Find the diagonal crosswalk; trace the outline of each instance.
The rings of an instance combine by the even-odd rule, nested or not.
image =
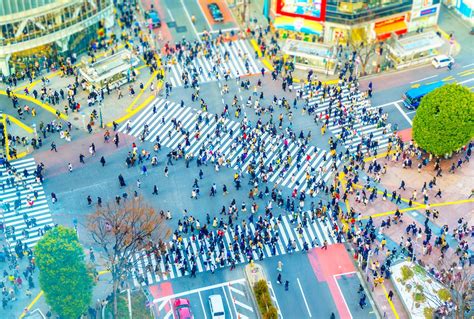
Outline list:
[[[34,158],[30,157],[10,162],[11,166],[16,172],[12,170],[7,171],[6,167],[0,167],[0,205],[2,213],[1,220],[4,225],[6,238],[12,250],[19,241],[23,244],[27,244],[30,248],[34,246],[41,237],[43,232],[54,225],[42,184],[37,181],[34,175],[36,168],[36,164]]]
[[[330,92],[299,87],[299,90],[303,90],[302,98],[308,100],[308,107],[313,109],[314,114],[324,120],[327,116],[329,120],[328,129],[336,136],[342,138],[344,146],[352,153],[359,149],[364,152],[368,149],[375,149],[379,150],[387,148],[390,142],[394,142],[395,138],[390,124],[386,122],[386,115],[378,106],[372,106],[370,100],[366,94],[354,86],[351,87],[345,84],[334,87]],[[340,90],[339,97],[336,98],[336,90]]]
[[[187,154],[195,154],[204,153],[203,157],[215,163],[220,161],[226,166],[237,170],[246,171],[250,165],[257,167],[256,172],[261,176],[260,172],[264,169],[267,179],[272,182],[294,190],[307,192],[316,186],[326,183],[331,176],[334,159],[324,150],[320,150],[313,146],[306,147],[298,139],[290,140],[283,139],[276,135],[272,136],[268,131],[257,129],[251,130],[250,128],[242,129],[241,123],[206,112],[196,111],[188,107],[182,107],[176,103],[162,99],[157,99],[140,114],[135,118],[130,127],[126,124],[120,127],[119,131],[138,137],[145,141],[154,142],[159,141],[162,146],[174,149],[181,148],[185,150]],[[253,134],[257,142],[250,146],[242,141],[242,136]],[[338,167],[340,161],[336,159]]]
[[[169,82],[175,87],[191,83],[195,79],[200,83],[204,83],[223,79],[226,75],[232,78],[236,78],[240,76],[259,73],[261,69],[258,60],[255,60],[251,50],[245,40],[238,40],[229,42],[223,42],[208,49],[208,54],[200,54],[192,58],[188,55],[184,56],[179,60],[174,60],[174,62],[167,62],[165,66]]]
[[[137,286],[142,285],[150,285],[160,282],[190,275],[188,266],[186,271],[182,270],[183,266],[196,262],[196,273],[210,271],[211,264],[218,269],[230,266],[228,259],[236,260],[236,264],[249,262],[251,258],[258,260],[291,253],[288,249],[288,243],[295,241],[294,252],[304,251],[304,243],[308,244],[309,248],[344,242],[343,236],[334,224],[325,217],[318,217],[312,218],[308,211],[303,218],[300,214],[294,219],[294,215],[283,215],[269,221],[248,224],[244,230],[241,225],[235,229],[229,228],[225,230],[223,234],[219,235],[214,231],[212,236],[195,236],[183,237],[179,240],[170,241],[168,247],[178,247],[178,249],[169,249],[162,253],[151,251],[142,251],[134,256],[131,261],[134,284]],[[268,233],[268,237],[264,236],[265,240],[261,241],[262,245],[257,244],[258,240],[253,240],[252,246],[247,242],[246,248],[242,249],[241,241],[245,238],[254,237],[256,233]],[[216,238],[217,235],[217,245],[210,238]],[[177,250],[179,250],[180,257],[177,257]],[[277,238],[271,241],[267,238]],[[222,259],[228,260],[223,263]]]

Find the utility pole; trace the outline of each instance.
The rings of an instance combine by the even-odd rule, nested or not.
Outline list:
[[[247,21],[246,20],[247,3],[247,0],[243,0],[243,4],[242,17],[241,17],[243,22]]]

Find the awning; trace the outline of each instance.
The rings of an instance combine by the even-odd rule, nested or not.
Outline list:
[[[276,28],[288,30],[293,31],[304,32],[302,33],[321,35],[323,31],[323,25],[319,22],[306,19],[289,17],[285,16],[281,16],[274,19],[273,23]]]
[[[396,33],[398,36],[407,32],[407,26],[405,21],[399,21],[394,23],[393,23],[380,26],[381,27],[376,27],[374,30],[377,36],[377,39],[382,40],[389,38],[392,33]]]

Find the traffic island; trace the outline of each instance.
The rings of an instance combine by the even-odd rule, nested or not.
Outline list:
[[[245,276],[250,286],[252,287],[251,292],[253,302],[258,306],[258,318],[269,319],[278,319],[278,311],[273,303],[265,274],[264,273],[262,266],[261,266],[252,262],[246,266],[244,270]]]

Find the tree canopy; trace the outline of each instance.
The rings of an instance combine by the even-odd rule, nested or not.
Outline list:
[[[74,229],[58,226],[47,232],[43,238],[38,242],[35,248],[36,262],[40,271],[39,280],[41,288],[44,292],[47,303],[51,306],[53,310],[63,318],[72,319],[77,319],[81,314],[87,310],[92,298],[93,278],[88,272],[84,259],[84,252]]]
[[[458,84],[446,84],[423,97],[415,115],[413,122],[413,138],[420,148],[436,156],[443,156],[457,150],[468,143],[474,136],[474,94],[467,88]]]

